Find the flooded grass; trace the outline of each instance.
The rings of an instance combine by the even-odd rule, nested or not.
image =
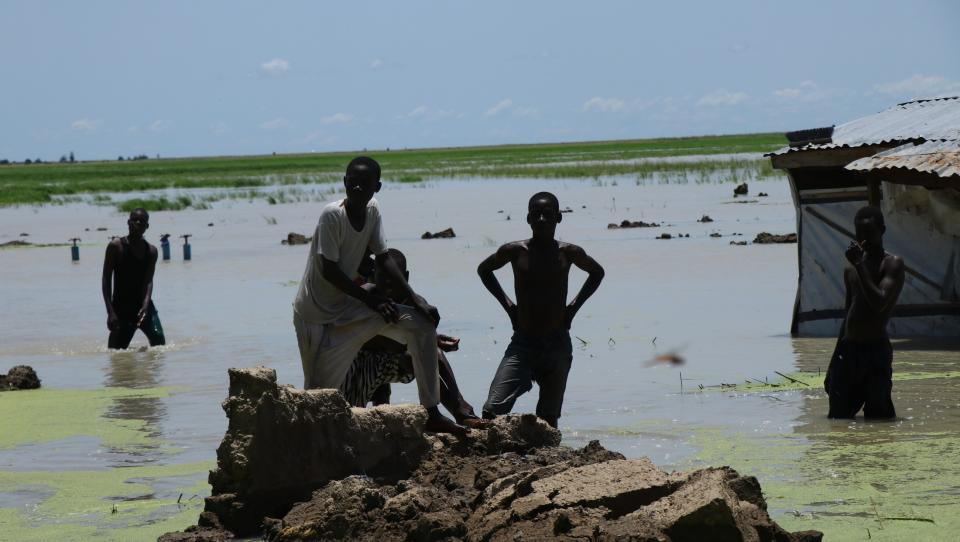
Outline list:
[[[781,134],[749,134],[743,135],[582,143],[381,151],[370,152],[383,166],[385,180],[408,183],[439,177],[590,178],[601,176],[636,174],[648,175],[652,172],[727,168],[728,160],[705,160],[698,164],[655,163],[640,161],[649,158],[770,151],[784,144]],[[78,194],[112,192],[116,193],[175,188],[237,188],[334,182],[341,178],[345,162],[357,152],[292,155],[167,159],[115,162],[92,162],[67,164],[13,165],[0,167],[0,205],[42,204]],[[769,168],[768,164],[755,167]]]

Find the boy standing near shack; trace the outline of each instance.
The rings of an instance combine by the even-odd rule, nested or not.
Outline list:
[[[536,382],[541,390],[535,414],[552,426],[557,428],[568,374],[572,361],[572,349],[569,332],[572,320],[585,302],[597,289],[604,275],[604,269],[580,247],[554,240],[556,227],[562,220],[558,199],[552,193],[540,192],[529,199],[527,221],[533,231],[530,239],[505,244],[478,266],[478,273],[484,285],[497,300],[510,318],[514,334],[494,377],[482,415],[488,419],[510,412],[517,398],[532,388],[532,382]],[[505,293],[493,272],[509,263],[513,266],[516,304]],[[589,275],[576,297],[567,305],[568,277],[571,264]]]
[[[465,434],[468,430],[442,415],[437,408],[440,398],[435,327],[439,320],[438,312],[412,291],[387,251],[378,203],[372,196],[381,189],[379,164],[369,157],[357,157],[348,164],[344,181],[346,197],[323,207],[313,239],[304,275],[294,303],[294,321],[304,374],[304,388],[340,388],[361,346],[376,335],[384,335],[408,346],[417,383],[420,401],[428,412],[427,431]],[[376,265],[404,291],[412,306],[395,304],[384,295],[363,289],[355,280],[358,276],[357,270],[368,248],[375,257]]]
[[[865,419],[890,419],[896,416],[891,396],[892,386],[892,349],[886,330],[888,321],[904,284],[905,265],[901,257],[884,251],[882,235],[886,232],[883,216],[878,207],[866,206],[857,211],[854,219],[856,240],[850,243],[845,254],[848,263],[843,274],[846,291],[846,314],[824,384],[829,396],[829,418],[854,418],[862,406]]]
[[[107,326],[109,330],[108,347],[112,349],[127,349],[137,329],[141,330],[147,337],[151,346],[165,345],[165,338],[157,311],[152,301],[153,280],[158,253],[156,247],[147,242],[143,236],[149,226],[149,214],[144,208],[137,208],[130,213],[128,220],[128,235],[111,241],[106,249],[101,282],[103,298],[108,315]]]

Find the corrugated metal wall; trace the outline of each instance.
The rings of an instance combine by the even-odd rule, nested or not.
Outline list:
[[[960,225],[960,198],[953,194],[933,193],[924,188],[883,183],[883,207],[887,228],[885,247],[888,251],[902,256],[909,270],[898,303],[898,311],[912,316],[895,316],[891,321],[889,329],[891,336],[960,336],[960,238],[954,233]],[[804,203],[801,190],[800,219],[801,236],[799,249],[800,279],[797,317],[797,334],[805,336],[836,336],[842,319],[844,299],[843,270],[846,263],[844,252],[851,239],[854,214],[866,201],[848,201],[824,203]]]

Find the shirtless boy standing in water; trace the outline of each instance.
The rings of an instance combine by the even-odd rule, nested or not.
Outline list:
[[[887,419],[896,417],[891,395],[892,387],[892,348],[887,335],[886,326],[904,283],[905,266],[901,257],[889,253],[884,250],[882,237],[885,231],[883,215],[877,207],[867,206],[860,209],[855,216],[856,241],[851,243],[845,254],[849,264],[845,269],[844,278],[846,289],[846,315],[824,384],[829,396],[829,418],[853,418],[862,407],[866,419]]]
[[[547,192],[539,192],[529,199],[527,221],[533,231],[530,239],[505,244],[478,266],[478,273],[483,283],[508,314],[514,330],[514,334],[494,377],[482,415],[488,419],[510,412],[517,398],[532,388],[532,382],[536,381],[541,391],[535,414],[552,426],[557,428],[567,379],[572,360],[572,350],[569,332],[572,320],[585,301],[596,291],[604,275],[604,269],[579,246],[554,240],[555,229],[562,219],[557,197]],[[567,305],[568,276],[571,265],[575,265],[589,275],[577,296]],[[511,264],[514,271],[516,304],[505,293],[493,272],[507,264]]]
[[[128,216],[128,235],[111,241],[106,249],[102,277],[102,295],[108,315],[107,326],[109,330],[108,347],[112,349],[127,349],[137,329],[143,331],[152,346],[165,344],[165,338],[157,311],[152,301],[153,280],[157,258],[157,249],[142,237],[149,226],[149,214],[144,208],[137,208]]]

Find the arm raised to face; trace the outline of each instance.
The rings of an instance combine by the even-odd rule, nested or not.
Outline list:
[[[880,278],[876,283],[866,266],[865,259],[861,259],[854,267],[858,276],[860,289],[867,304],[874,310],[878,312],[884,312],[890,309],[896,302],[904,283],[905,273],[905,266],[902,259],[898,256],[890,255],[884,259],[880,267]]]

